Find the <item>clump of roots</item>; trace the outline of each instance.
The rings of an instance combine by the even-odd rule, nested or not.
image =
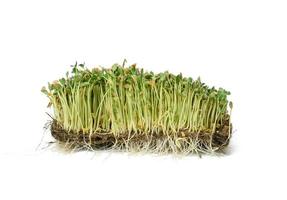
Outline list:
[[[170,135],[163,134],[162,132],[158,133],[154,132],[148,133],[128,133],[117,136],[112,133],[104,132],[97,132],[90,134],[83,133],[82,131],[78,132],[70,131],[65,130],[56,120],[53,120],[51,124],[51,134],[58,142],[72,149],[102,150],[111,150],[133,152],[145,152],[163,154],[170,153],[183,154],[198,153],[196,154],[220,152],[225,149],[229,142],[231,135],[231,125],[227,120],[219,127],[216,130],[213,134],[201,132],[193,133],[187,131],[189,130],[180,130],[178,133]]]

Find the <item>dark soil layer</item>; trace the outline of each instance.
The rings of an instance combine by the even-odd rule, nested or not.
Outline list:
[[[80,132],[76,132],[64,130],[60,124],[54,119],[51,125],[51,133],[54,138],[59,141],[64,143],[68,143],[74,146],[80,147],[84,147],[88,145],[94,149],[108,149],[114,145],[115,143],[120,144],[124,144],[130,135],[130,142],[144,141],[148,141],[152,137],[153,140],[161,139],[166,136],[162,133],[151,133],[147,134],[143,133],[131,134],[120,134],[117,138],[111,133],[95,133],[91,135]],[[225,120],[221,125],[218,125],[214,134],[204,133],[205,132],[195,133],[189,132],[186,130],[180,130],[176,137],[177,138],[189,138],[199,140],[198,145],[200,149],[204,149],[206,145],[212,143],[212,147],[221,150],[228,145],[230,139],[229,130],[231,134],[232,125],[230,128],[229,120]]]

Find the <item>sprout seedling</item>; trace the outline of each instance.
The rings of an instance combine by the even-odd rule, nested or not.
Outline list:
[[[146,151],[160,153],[211,153],[222,149],[228,144],[232,131],[230,119],[230,115],[233,104],[226,99],[230,93],[222,88],[217,89],[206,86],[199,78],[195,80],[189,77],[185,77],[181,74],[176,75],[166,72],[157,74],[137,68],[135,64],[125,68],[126,61],[121,65],[115,64],[110,68],[95,68],[90,70],[83,64],[72,65],[71,73],[67,72],[65,77],[48,84],[48,88],[43,87],[41,91],[48,97],[54,113],[51,125],[51,132],[54,138],[63,143],[68,143],[75,147],[83,147],[95,149],[111,149],[131,151]]]

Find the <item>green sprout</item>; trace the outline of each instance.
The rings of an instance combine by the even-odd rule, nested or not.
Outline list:
[[[199,79],[195,80],[182,76],[182,74],[176,75],[166,72],[157,74],[137,68],[135,64],[128,67],[124,67],[126,60],[123,65],[115,64],[110,68],[99,68],[89,69],[83,64],[72,65],[71,76],[68,72],[65,77],[48,84],[48,88],[43,87],[41,91],[48,97],[54,112],[52,128],[52,135],[57,139],[63,142],[71,142],[78,145],[87,145],[91,147],[101,143],[105,147],[110,147],[116,149],[126,149],[132,151],[138,151],[147,150],[155,152],[196,153],[216,151],[227,145],[231,132],[230,114],[233,104],[226,99],[231,93],[221,88],[217,89],[208,87]]]

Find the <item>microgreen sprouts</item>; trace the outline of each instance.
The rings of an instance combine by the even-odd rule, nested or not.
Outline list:
[[[113,134],[115,138],[125,134],[134,135],[139,134],[143,134],[149,137],[157,135],[162,135],[167,138],[171,137],[174,138],[174,143],[177,148],[187,143],[180,143],[181,139],[185,140],[188,134],[196,134],[203,133],[208,136],[213,136],[226,121],[230,131],[230,120],[227,96],[231,93],[221,88],[217,89],[208,87],[198,79],[194,80],[190,78],[183,77],[182,74],[176,75],[166,72],[156,74],[152,72],[147,72],[132,65],[128,67],[124,67],[125,61],[123,65],[114,64],[111,68],[95,68],[90,70],[82,64],[76,64],[72,66],[71,75],[68,72],[65,77],[48,84],[48,88],[43,87],[42,92],[47,95],[53,108],[55,121],[65,130],[88,135],[106,133]],[[194,139],[186,141],[196,142]]]

